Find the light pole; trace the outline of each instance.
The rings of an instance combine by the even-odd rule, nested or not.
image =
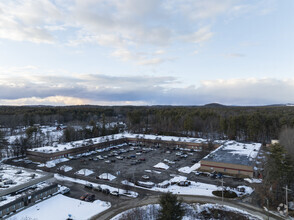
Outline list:
[[[269,202],[268,198],[265,197],[265,198],[267,205],[267,209],[265,206],[264,209],[266,210],[267,214],[267,219],[269,220]]]
[[[222,184],[222,203],[224,199],[224,188],[223,184],[226,183],[222,180],[224,179],[222,177],[221,180],[220,180]]]
[[[286,218],[288,215],[288,191],[293,191],[287,188],[289,187],[286,185],[287,186],[282,188],[285,189],[286,197]]]

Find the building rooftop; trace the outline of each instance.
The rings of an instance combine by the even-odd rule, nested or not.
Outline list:
[[[30,182],[31,180],[35,180],[45,176],[45,173],[38,171],[31,170],[17,167],[9,165],[3,164],[1,164],[0,169],[0,192],[23,184],[26,183]]]
[[[255,162],[255,160],[258,154],[261,147],[261,143],[241,143],[234,141],[228,141],[222,145],[202,159],[202,160],[206,161],[210,161],[224,163],[236,164],[248,166],[253,166]]]

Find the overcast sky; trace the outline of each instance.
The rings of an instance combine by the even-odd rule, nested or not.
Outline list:
[[[294,103],[294,0],[288,0],[124,0],[0,0],[0,105],[72,105],[79,104],[118,105],[199,105],[215,102],[231,105],[261,105],[281,103]]]

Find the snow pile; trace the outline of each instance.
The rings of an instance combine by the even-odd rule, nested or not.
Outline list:
[[[153,166],[155,168],[162,169],[166,170],[169,169],[169,166],[164,163],[161,162]]]
[[[236,188],[238,189],[243,189],[244,191],[245,192],[240,195],[242,195],[243,194],[244,195],[245,194],[249,195],[253,193],[254,190],[250,187],[249,186],[241,185]],[[239,196],[240,194],[240,193],[241,192],[236,192]]]
[[[181,181],[186,181],[187,179],[187,177],[183,176],[176,176],[178,175],[175,176],[171,179],[170,180],[169,179],[170,183],[177,183]]]
[[[49,168],[55,167],[56,165],[56,164],[68,161],[70,160],[67,158],[58,158],[60,159],[50,160],[52,161],[47,161],[45,165],[41,164],[38,165],[38,167],[42,167],[45,166]]]
[[[100,179],[109,180],[111,181],[115,179],[117,177],[109,173],[104,173],[100,175],[99,176]]]
[[[26,209],[7,219],[12,220],[32,219],[37,220],[62,220],[67,219],[70,214],[73,219],[85,220],[91,218],[91,217],[104,211],[111,207],[110,203],[97,200],[92,203],[86,202],[68,197],[60,194],[55,196]]]
[[[88,176],[94,173],[92,170],[86,169],[82,169],[78,171],[74,174],[76,174],[81,175]]]
[[[262,183],[262,179],[257,179],[253,178],[249,179],[251,178],[244,178],[244,180],[250,183]]]
[[[65,165],[62,166],[58,169],[61,170],[65,172],[68,172],[72,170],[73,168],[69,166]]]
[[[178,171],[184,173],[189,174],[193,171],[198,169],[200,167],[200,163],[197,163],[193,165],[194,166],[188,167],[189,166],[183,167],[178,169]]]

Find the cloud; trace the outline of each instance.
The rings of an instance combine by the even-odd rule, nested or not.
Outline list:
[[[212,32],[214,21],[222,16],[229,17],[234,17],[241,14],[248,14],[252,11],[261,11],[270,11],[272,4],[260,3],[254,3],[250,4],[245,1],[239,0],[211,0],[207,1],[195,0],[165,0],[161,1],[153,0],[101,0],[97,1],[93,0],[77,0],[73,1],[49,0],[12,0],[10,1],[0,2],[0,38],[18,41],[26,41],[37,43],[64,44],[68,46],[76,46],[88,44],[98,45],[109,48],[110,53],[124,61],[131,62],[138,65],[156,65],[172,59],[167,56],[162,48],[167,48],[177,44],[203,44],[217,34]],[[140,56],[137,60],[137,55],[143,52],[148,55],[144,57]]]
[[[25,1],[18,1],[0,2],[0,38],[3,38],[18,41],[29,41],[37,43],[50,43],[54,42],[54,38],[50,31],[44,26],[47,25],[54,24],[61,18],[61,14],[58,8],[52,3],[48,0],[42,0],[38,1],[30,0]]]
[[[281,103],[294,103],[294,78],[285,79],[279,80],[271,78],[258,78],[215,80],[202,81],[199,86],[194,85],[184,86],[177,78],[169,76],[148,76],[140,75],[120,76],[97,74],[76,74],[60,72],[51,74],[58,71],[46,70],[48,71],[41,70],[33,66],[28,66],[23,68],[24,72],[19,68],[12,68],[8,70],[12,74],[2,74],[4,69],[0,69],[0,100],[1,104],[50,104],[54,105],[77,104],[118,104],[122,105],[129,104],[146,104],[150,105],[154,104],[169,105],[197,105],[215,102],[232,105],[259,105]],[[47,74],[36,74],[41,72]],[[31,72],[35,74],[27,74]]]
[[[209,27],[202,27],[197,31],[191,34],[189,34],[181,37],[185,40],[185,41],[193,43],[201,43],[209,40],[213,35],[213,33],[211,32]]]
[[[245,54],[239,53],[232,53],[224,55],[227,57],[236,58],[246,57],[245,56]]]
[[[156,65],[164,62],[171,61],[172,61],[176,58],[172,58],[168,57],[164,58],[156,57],[164,53],[165,52],[161,50],[154,52],[156,53],[137,52],[135,53],[130,50],[125,48],[121,48],[114,51],[111,55],[123,61],[133,61],[138,65]]]

